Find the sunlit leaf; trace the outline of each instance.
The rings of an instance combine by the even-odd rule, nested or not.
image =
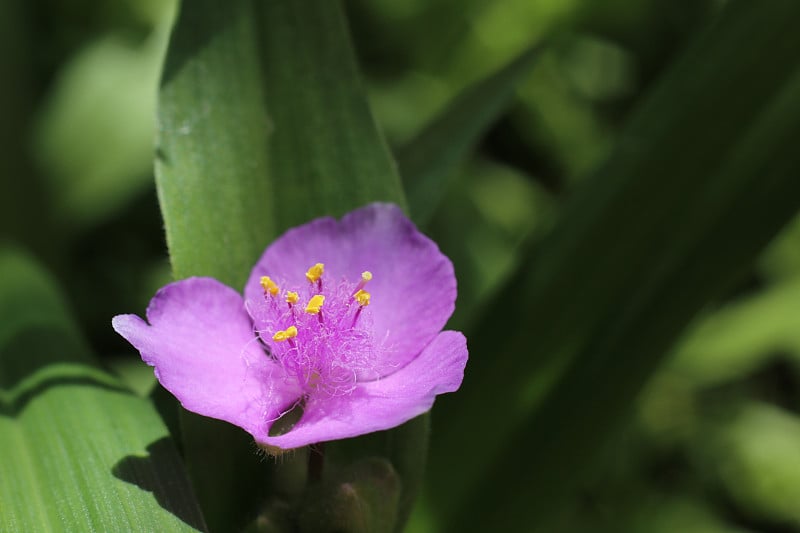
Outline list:
[[[157,179],[175,277],[209,274],[241,287],[258,255],[279,232],[319,215],[338,215],[370,201],[383,200],[404,204],[398,176],[383,140],[376,129],[357,75],[344,21],[337,3],[322,1],[253,3],[242,0],[223,5],[208,1],[184,4],[168,53],[160,98]]]
[[[188,531],[205,530],[204,522],[193,496],[184,469],[166,429],[150,402],[133,394],[117,380],[97,367],[75,331],[68,312],[46,274],[27,258],[6,250],[0,252],[0,454],[4,459],[0,472],[0,531]]]

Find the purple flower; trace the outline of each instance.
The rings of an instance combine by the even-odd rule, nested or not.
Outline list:
[[[441,330],[454,310],[456,283],[451,262],[392,204],[372,204],[347,214],[339,221],[326,216],[286,232],[269,246],[253,269],[242,296],[214,279],[197,277],[171,283],[157,292],[147,310],[147,322],[134,315],[115,316],[112,327],[139,350],[144,361],[155,367],[156,378],[190,411],[229,422],[245,429],[262,445],[285,449],[392,428],[430,409],[437,394],[458,390],[467,360],[466,340],[460,332]],[[301,401],[304,405],[301,419],[286,434],[269,436],[272,424]]]

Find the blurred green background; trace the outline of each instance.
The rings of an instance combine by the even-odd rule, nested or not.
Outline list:
[[[419,208],[407,187],[411,214],[454,262],[459,283],[458,307],[450,325],[476,339],[472,360],[504,356],[475,350],[492,345],[485,316],[520,312],[521,304],[502,305],[510,285],[532,265],[537,247],[560,221],[564,209],[613,150],[633,112],[694,36],[714,25],[727,3],[721,0],[616,0],[600,3],[576,0],[355,0],[344,3],[357,56],[375,118],[404,170],[409,143],[460,91],[496,71],[532,46],[541,43],[534,59],[521,68],[512,91],[463,154],[458,154],[438,189],[426,194],[433,206]],[[158,82],[176,6],[173,2],[126,0],[8,1],[0,5],[0,207],[2,240],[29,251],[54,274],[95,353],[142,396],[153,386],[152,373],[110,328],[111,315],[143,311],[152,294],[171,277],[152,169]],[[755,263],[729,266],[743,274],[705,305],[638,396],[632,412],[600,452],[551,527],[553,531],[664,532],[800,532],[800,218],[777,234]],[[450,424],[450,414],[463,408],[458,393],[441,400],[432,417],[432,466],[407,531],[444,531],[457,515],[468,521],[470,512],[459,497],[449,501],[445,481],[482,460],[481,441],[498,419],[517,408],[485,397],[489,417],[476,413],[469,435]],[[535,404],[550,384],[552,376],[543,370],[529,394]],[[527,450],[519,445],[507,464],[527,461]],[[526,524],[498,525],[498,530],[527,530]],[[599,255],[616,244],[611,240],[597,246]],[[459,454],[459,441],[469,442],[467,455]],[[484,486],[477,492],[494,493],[498,487]]]

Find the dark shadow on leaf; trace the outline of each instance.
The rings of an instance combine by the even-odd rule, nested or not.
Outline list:
[[[177,399],[157,381],[148,396],[158,412],[170,433],[176,445],[181,456],[183,456],[183,438],[179,419],[180,405]]]
[[[129,455],[117,462],[112,469],[112,474],[117,478],[152,493],[159,505],[188,525],[200,531],[208,530],[197,504],[187,477],[183,469],[174,466],[181,464],[172,440],[168,436],[151,443],[147,448],[148,456]]]

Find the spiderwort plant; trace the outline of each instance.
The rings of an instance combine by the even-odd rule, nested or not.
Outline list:
[[[146,322],[134,314],[114,317],[113,328],[139,350],[144,361],[153,366],[158,380],[190,411],[229,422],[247,430],[262,447],[273,452],[392,428],[430,409],[437,394],[455,391],[460,386],[467,358],[466,338],[458,331],[441,331],[455,308],[456,284],[452,263],[395,205],[375,203],[354,211],[340,219],[320,218],[286,232],[268,247],[253,269],[243,295],[212,278],[195,277],[175,282],[160,289],[149,304]],[[276,435],[270,429],[281,416],[302,402],[303,414],[289,431]]]

